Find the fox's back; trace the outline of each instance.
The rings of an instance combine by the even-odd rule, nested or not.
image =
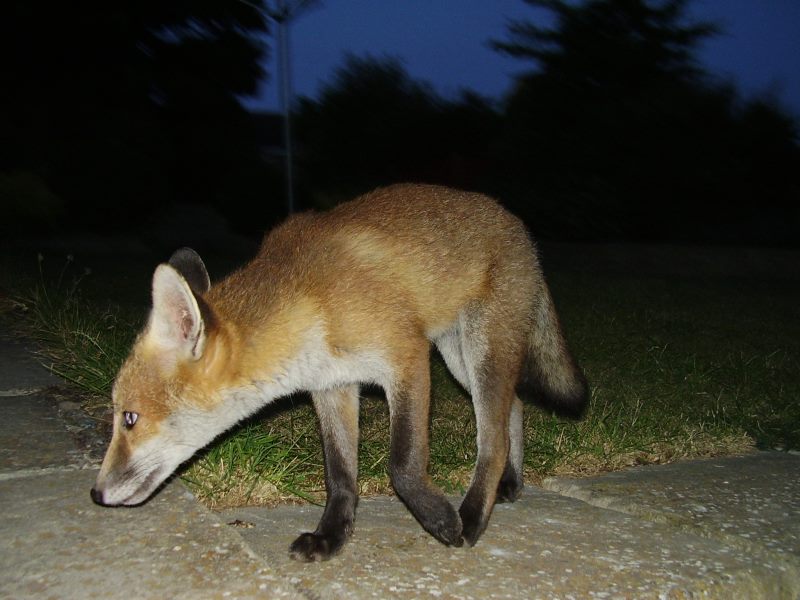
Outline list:
[[[216,303],[224,306],[232,297],[231,307],[266,316],[276,303],[283,304],[298,296],[312,298],[335,313],[349,315],[366,311],[375,320],[389,312],[406,311],[426,332],[446,326],[466,303],[490,292],[500,274],[516,270],[526,280],[536,268],[534,249],[521,222],[488,197],[434,186],[405,184],[382,188],[323,213],[304,213],[293,217],[267,235],[257,256],[250,264],[211,290]]]

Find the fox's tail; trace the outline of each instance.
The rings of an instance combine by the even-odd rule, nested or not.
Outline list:
[[[533,326],[530,333],[528,350],[517,387],[517,393],[522,399],[527,400],[565,416],[580,419],[589,401],[589,391],[586,379],[569,351],[547,286],[543,284],[538,294],[533,316]]]

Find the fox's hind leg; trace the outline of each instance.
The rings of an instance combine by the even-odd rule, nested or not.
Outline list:
[[[496,501],[498,503],[515,501],[520,495],[524,486],[523,477],[524,441],[523,418],[523,405],[519,398],[515,396],[511,406],[509,421],[509,449],[507,461],[498,487]],[[473,392],[461,342],[461,327],[459,323],[455,326],[436,337],[434,341],[449,370],[454,377],[469,394]]]
[[[497,491],[496,503],[513,502],[521,495],[524,486],[523,477],[524,443],[523,412],[523,405],[520,399],[515,396],[511,407],[509,419],[509,451],[506,463]]]
[[[316,531],[302,534],[290,545],[290,555],[295,559],[308,562],[327,559],[339,552],[353,532],[356,507],[358,501],[357,470],[359,390],[357,384],[345,387],[312,393],[313,402],[319,419],[324,451],[327,500],[324,512]]]
[[[429,343],[423,339],[406,350],[396,363],[404,365],[403,372],[397,373],[395,383],[386,389],[390,412],[391,441],[390,458],[390,473],[392,483],[398,495],[423,528],[445,545],[462,546],[461,522],[458,514],[442,492],[432,482],[428,474],[429,448],[429,408],[430,400]]]
[[[516,499],[521,489],[522,407],[514,392],[524,353],[526,336],[518,322],[509,316],[501,306],[477,302],[462,313],[460,331],[462,355],[469,379],[477,426],[477,459],[472,481],[459,509],[463,527],[463,539],[468,544],[473,546],[485,529],[499,492],[500,501]]]

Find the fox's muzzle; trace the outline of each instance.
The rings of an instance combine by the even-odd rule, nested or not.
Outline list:
[[[90,492],[91,499],[98,505],[110,507],[123,506],[136,506],[145,503],[151,496],[155,494],[172,470],[156,467],[145,474],[140,472],[126,470],[121,477],[114,472],[105,475],[102,470]]]
[[[99,490],[94,487],[92,487],[90,491],[90,495],[93,502],[99,505],[104,506],[114,506],[105,503],[103,499],[103,493]]]

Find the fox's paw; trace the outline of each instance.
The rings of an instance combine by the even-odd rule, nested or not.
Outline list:
[[[289,552],[292,559],[304,562],[326,561],[341,551],[347,540],[347,536],[323,535],[312,533],[303,533],[290,545]]]
[[[469,502],[469,495],[460,507],[459,512],[463,526],[462,535],[465,543],[469,546],[474,546],[477,541],[485,530],[488,523],[488,515],[485,515],[480,508],[481,504]]]
[[[458,513],[446,499],[442,497],[440,506],[426,515],[426,518],[420,519],[421,523],[425,529],[439,541],[448,546],[459,547],[463,545],[462,530],[462,524],[461,519]]]
[[[520,479],[514,477],[504,478],[499,482],[495,502],[496,504],[516,501],[522,493],[524,485]]]

